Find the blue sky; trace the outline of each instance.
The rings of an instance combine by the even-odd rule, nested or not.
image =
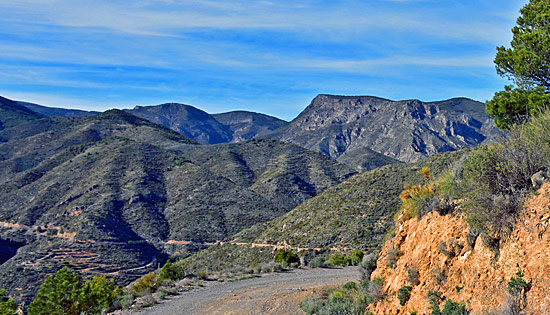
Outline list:
[[[508,45],[519,10],[528,1],[508,0],[450,0],[296,1],[212,0],[199,1],[143,0],[128,1],[108,0],[0,0],[0,96],[51,106],[99,110],[176,102],[193,105],[211,113],[240,109],[260,112],[291,120],[319,93],[346,95],[373,95],[393,99],[438,100],[462,96],[485,101],[506,84],[505,80],[497,76],[492,62],[496,46]]]

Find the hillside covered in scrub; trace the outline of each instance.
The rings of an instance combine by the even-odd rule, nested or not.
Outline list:
[[[227,144],[205,149],[193,141],[167,128],[119,110],[113,110],[87,117],[45,117],[4,98],[0,104],[0,119],[3,123],[0,138],[0,242],[0,281],[4,289],[18,301],[27,300],[36,293],[36,285],[65,265],[86,276],[103,273],[124,284],[162,265],[168,257],[183,256],[221,240],[257,223],[270,220],[287,212],[299,204],[354,174],[352,170],[318,153],[274,140],[253,140],[232,145]]]

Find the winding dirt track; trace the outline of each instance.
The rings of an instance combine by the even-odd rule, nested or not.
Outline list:
[[[224,283],[188,292],[148,309],[131,314],[148,315],[206,314],[303,314],[298,305],[301,300],[310,295],[313,289],[339,285],[349,281],[356,281],[360,278],[357,266],[340,269],[325,269],[297,270],[279,274],[233,282]]]

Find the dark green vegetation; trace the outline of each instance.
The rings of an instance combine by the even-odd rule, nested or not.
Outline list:
[[[5,245],[0,248],[0,277],[2,285],[18,301],[28,301],[37,288],[36,284],[66,265],[86,276],[103,272],[122,285],[155,269],[170,256],[185,256],[260,222],[268,221],[285,213],[297,205],[354,174],[350,169],[320,154],[273,140],[253,140],[236,144],[226,144],[203,148],[191,140],[167,128],[119,110],[114,110],[88,117],[44,117],[23,111],[7,101],[2,113],[7,112],[11,127],[0,131],[0,213],[0,244]],[[25,275],[16,278],[13,274]]]
[[[299,257],[298,256],[294,251],[285,249],[280,249],[276,254],[274,258],[274,262],[283,265],[289,266],[293,264],[299,265],[300,261]]]
[[[369,304],[379,301],[384,298],[382,291],[382,285],[384,280],[380,278],[376,278],[371,281],[365,280],[358,283],[352,282],[348,282],[338,289],[327,289],[320,292],[316,292],[313,297],[305,299],[300,303],[300,307],[308,314],[326,315],[333,314],[342,314],[365,315],[372,314],[366,309]]]
[[[288,245],[311,267],[322,267],[330,263],[331,254],[335,254],[330,248],[337,248],[344,251],[333,258],[334,265],[349,265],[361,260],[358,253],[377,251],[386,239],[394,224],[393,217],[399,209],[401,203],[399,196],[405,183],[413,183],[423,180],[424,176],[421,171],[424,166],[428,166],[435,175],[443,174],[469,151],[456,151],[434,156],[423,162],[407,164],[394,164],[356,175],[297,206],[291,211],[270,221],[257,224],[237,234],[226,243],[214,245],[179,262],[187,273],[196,273],[203,271],[214,273],[234,272],[251,270],[256,266],[263,266],[270,269],[267,265],[272,261],[276,252],[273,248],[265,245]],[[253,246],[253,244],[263,244],[264,246]]]
[[[404,286],[400,288],[398,292],[398,298],[401,306],[403,306],[407,303],[410,298],[411,290],[412,292],[412,287],[410,286]]]
[[[83,283],[80,276],[66,267],[64,267],[55,274],[48,277],[40,287],[35,298],[30,304],[28,308],[29,315],[66,315],[93,314],[100,314],[106,311],[113,309],[115,299],[120,295],[120,291],[118,287],[114,285],[112,280],[108,280],[103,276],[95,276],[90,280]]]
[[[511,80],[516,86],[506,86],[504,91],[495,93],[494,98],[486,103],[487,111],[495,120],[495,125],[500,128],[508,130],[515,124],[521,124],[550,106],[550,27],[548,23],[548,16],[550,12],[550,3],[545,0],[532,0],[520,10],[521,14],[517,21],[517,25],[512,29],[513,37],[510,49],[502,46],[497,48],[497,54],[494,61],[498,74]]]
[[[370,96],[352,96],[318,95],[303,112],[289,123],[266,136],[276,139],[297,144],[306,148],[318,151],[349,165],[367,170],[383,165],[385,158],[390,158],[405,162],[417,161],[434,154],[466,148],[471,148],[485,141],[493,141],[503,134],[494,127],[492,119],[485,112],[483,103],[464,98],[458,98],[436,102],[424,102],[417,100],[394,101]],[[366,157],[381,164],[370,162],[365,164]],[[376,154],[381,156],[373,158]]]
[[[409,164],[391,164],[353,177],[315,197],[305,202],[286,214],[271,221],[256,225],[235,235],[234,240],[238,242],[263,243],[283,245],[285,243],[293,247],[306,248],[329,248],[333,247],[362,250],[368,252],[379,249],[387,232],[393,225],[393,217],[400,205],[399,195],[405,183],[412,183],[420,181],[423,177],[419,172],[423,166],[429,166],[436,175],[444,172],[464,155],[467,151],[457,151],[433,156],[425,161]]]
[[[18,308],[18,306],[12,299],[5,295],[5,291],[4,289],[0,289],[0,315],[15,315]]]

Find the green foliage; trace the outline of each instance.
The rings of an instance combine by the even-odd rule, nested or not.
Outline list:
[[[41,286],[35,298],[30,304],[28,308],[29,315],[75,315],[81,314],[78,304],[78,299],[80,294],[81,282],[81,278],[76,272],[72,272],[69,268],[63,267],[54,275],[48,277]]]
[[[550,11],[550,5],[548,1],[530,0],[531,1],[520,10],[521,14],[517,21],[517,25],[512,29],[513,37],[511,44],[511,48],[497,47],[497,53],[494,61],[498,74],[513,81],[519,87],[514,89],[510,86],[505,87],[505,91],[497,92],[492,100],[487,103],[487,112],[495,118],[495,125],[502,129],[509,129],[515,124],[523,123],[540,109],[549,106],[550,100],[548,93],[550,89],[550,30],[548,22]]]
[[[548,23],[550,12],[550,5],[549,1],[531,0],[520,11],[521,15],[517,20],[517,25],[512,29],[513,37],[511,44],[511,48],[498,47],[495,61],[497,73],[514,81],[520,86],[526,86],[530,87],[541,86],[547,90],[550,86],[550,28]]]
[[[442,293],[437,291],[429,291],[428,294],[428,298],[430,306],[430,308],[432,311],[431,315],[440,315],[441,313],[439,306],[439,304],[442,298]]]
[[[177,280],[182,279],[184,275],[184,271],[182,270],[181,266],[174,264],[173,264],[169,259],[161,269],[159,276],[160,280]]]
[[[316,268],[325,267],[325,258],[321,257],[322,256],[318,256],[316,257],[307,265],[311,268]]]
[[[114,284],[112,279],[107,279],[105,275],[98,276],[94,276],[91,280],[86,281],[79,291],[78,302],[81,312],[86,312],[92,314],[101,313],[102,311],[111,309],[115,300],[121,293],[118,287]]]
[[[72,272],[69,268],[63,267],[54,275],[47,278],[40,288],[35,298],[30,304],[28,308],[29,315],[78,315],[82,313],[97,314],[105,310],[110,310],[113,305],[113,301],[117,298],[120,293],[119,288],[113,284],[113,280],[107,280],[104,275],[96,276],[82,284],[81,278],[76,272]]]
[[[321,294],[317,294],[310,298],[303,300],[299,305],[306,314],[353,314],[362,315],[371,314],[366,309],[367,305],[371,303],[372,299],[364,289],[364,286],[359,287],[353,282],[348,282],[340,289],[328,289],[321,292]]]
[[[528,283],[523,279],[524,274],[522,270],[518,270],[516,274],[516,277],[510,277],[512,278],[508,281],[507,290],[512,296],[518,296],[522,294],[526,291],[528,287]]]
[[[156,291],[157,288],[161,285],[162,281],[158,275],[154,273],[148,273],[134,282],[130,289],[131,293],[137,296],[143,296],[148,295]]]
[[[526,123],[532,117],[537,115],[543,110],[549,107],[550,103],[550,94],[546,93],[543,88],[539,87],[529,90],[524,90],[520,88],[514,88],[511,86],[505,86],[505,91],[496,92],[493,98],[486,102],[486,110],[488,114],[494,118],[495,127],[505,130],[510,130],[514,125]]]
[[[12,299],[5,295],[5,291],[4,289],[0,289],[0,315],[15,315],[18,308],[18,306]]]
[[[398,297],[401,306],[404,306],[410,298],[412,287],[410,286],[402,286],[398,291]]]
[[[467,220],[471,227],[495,238],[499,238],[512,231],[516,213],[520,208],[524,198],[532,190],[531,176],[541,170],[547,169],[550,164],[550,112],[545,112],[524,125],[513,127],[509,137],[500,143],[489,146],[481,146],[464,162],[461,183],[462,196],[466,201],[464,208],[467,216]]]
[[[328,261],[330,265],[335,266],[339,266],[344,265],[344,257],[343,255],[339,253],[334,253],[336,254],[331,255]]]
[[[465,305],[451,300],[447,300],[445,304],[443,309],[440,314],[443,315],[465,315],[469,313],[466,311],[466,307]]]
[[[287,266],[288,266],[293,263],[297,263],[298,265],[300,264],[300,260],[297,254],[291,250],[284,249],[280,249],[277,253],[274,258],[274,262],[277,263]]]
[[[363,251],[356,249],[357,250],[353,250],[350,255],[352,262],[353,265],[358,265],[362,262],[364,255]]]

